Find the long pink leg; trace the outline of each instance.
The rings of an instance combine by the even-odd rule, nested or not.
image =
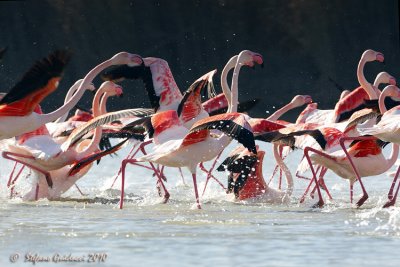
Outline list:
[[[313,177],[310,182],[310,185],[307,187],[309,188],[312,182],[315,182],[316,188],[317,186],[317,191],[319,199],[319,201],[313,206],[318,207],[322,207],[324,204],[324,200],[323,202],[321,191],[319,186],[318,185],[317,176],[313,166],[312,163],[311,159],[309,155],[309,152],[312,152],[320,155],[329,159],[334,160],[334,158],[326,154],[311,147],[306,147],[304,150],[304,154],[310,166],[310,167]],[[304,202],[304,199],[305,195],[303,195],[302,199],[301,197],[300,203]]]
[[[275,165],[275,167],[271,176],[267,184],[269,186],[275,175],[279,167],[278,165]]]
[[[213,163],[210,169],[207,171],[204,166],[203,162],[202,161],[199,165],[200,170],[207,173],[207,176],[205,185],[203,190],[202,195],[204,195],[206,189],[209,181],[212,177],[224,190],[226,189],[222,183],[213,175],[212,176],[212,172],[216,164],[218,159],[220,156],[222,152],[220,153],[219,153],[217,157]]]
[[[195,194],[195,196],[197,204],[197,208],[200,209],[201,209],[201,205],[200,204],[198,191],[197,186],[196,174],[194,173],[192,173],[193,182]]]
[[[182,168],[178,167],[180,168],[178,168],[180,173],[183,185],[186,185],[184,186],[188,185],[186,184],[182,170]]]
[[[74,184],[76,188],[81,195],[81,196],[85,196],[87,195],[83,193],[76,183]]]
[[[123,208],[124,194],[125,176],[126,166],[128,163],[146,168],[151,169],[156,173],[158,180],[158,181],[161,185],[165,193],[164,196],[164,203],[165,203],[169,200],[170,195],[164,184],[160,175],[152,162],[149,162],[151,166],[151,168],[140,164],[134,159],[124,159],[121,164],[121,171],[122,175],[121,184],[121,192],[120,205],[120,209],[122,209]]]
[[[396,172],[396,174],[393,180],[388,196],[389,200],[384,204],[383,208],[386,208],[395,205],[400,186],[400,182],[398,185],[394,196],[393,194],[393,190],[394,186],[397,181],[398,177],[400,173],[400,166],[399,166]]]
[[[22,166],[16,176],[11,182],[9,180],[8,187],[9,188],[11,187],[10,193],[10,197],[11,199],[14,195],[14,186],[17,180],[25,167],[25,165],[22,165]],[[10,176],[10,180],[12,178],[11,174]]]
[[[400,166],[399,167],[393,180],[389,191],[388,193],[388,197],[389,199],[393,198],[393,191],[398,178],[398,175],[400,174],[398,174]]]
[[[2,154],[3,158],[11,160],[22,164],[28,167],[41,173],[45,176],[47,183],[49,187],[52,187],[53,184],[50,173],[44,170],[29,163],[23,162],[23,161],[12,157],[17,157],[29,159],[34,159],[34,157],[16,153],[5,151],[3,151]]]
[[[356,202],[357,207],[359,207],[368,199],[368,195],[362,181],[358,171],[356,167],[353,162],[353,161],[344,144],[344,141],[350,140],[371,140],[376,139],[375,137],[371,136],[363,136],[359,137],[343,137],[339,139],[340,144],[348,159],[359,182],[363,192],[363,195],[357,203]]]
[[[139,143],[139,146],[133,154],[134,149],[138,146],[138,144],[135,144],[132,148],[128,154],[128,156],[124,159],[133,159],[140,150],[141,152],[142,145],[143,147],[145,146],[153,142],[151,141],[153,140],[149,140],[149,141],[144,142],[140,144]],[[122,171],[122,164],[121,166],[110,188],[114,188],[113,187],[115,183]]]
[[[13,168],[11,172],[7,183],[7,187],[9,187],[11,185],[11,181],[12,181],[15,170],[18,164],[19,163],[15,162]]]
[[[298,178],[303,178],[310,181],[310,182],[303,194],[303,196],[301,198],[300,203],[304,202],[304,200],[306,196],[307,195],[309,190],[310,190],[312,183],[311,181],[312,179],[306,177],[300,176],[298,176]],[[316,189],[315,185],[310,194],[311,198],[314,198],[313,194]],[[317,175],[320,168],[319,167],[321,166],[317,165],[317,168],[315,172]],[[297,176],[297,172],[296,175]]]
[[[319,176],[318,183],[326,193],[329,199],[332,200],[332,197],[325,183],[324,178],[325,175],[328,169],[325,167],[321,167]],[[314,187],[310,194],[313,195],[315,193],[316,187],[315,185]],[[318,170],[317,171],[318,173]]]

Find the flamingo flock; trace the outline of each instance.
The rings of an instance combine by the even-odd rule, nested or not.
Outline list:
[[[213,70],[199,77],[183,94],[180,90],[166,60],[154,57],[143,57],[137,54],[121,52],[102,62],[89,71],[84,77],[79,77],[66,94],[64,104],[54,111],[46,114],[42,112],[40,105],[59,86],[72,54],[66,50],[58,50],[37,61],[8,92],[0,93],[0,148],[2,157],[15,163],[7,183],[11,198],[19,197],[27,201],[34,201],[39,199],[60,200],[62,195],[74,186],[79,189],[75,182],[85,177],[95,161],[99,164],[123,147],[131,146],[129,154],[121,162],[113,184],[120,178],[121,186],[119,206],[123,209],[126,179],[133,179],[131,169],[143,168],[149,171],[149,177],[156,176],[156,188],[166,204],[170,197],[164,168],[178,168],[184,182],[184,175],[180,168],[186,168],[191,174],[196,208],[202,208],[198,185],[198,170],[206,173],[205,186],[201,192],[204,196],[209,180],[213,179],[221,185],[221,189],[232,195],[236,201],[255,199],[262,202],[283,204],[292,201],[296,180],[284,161],[294,149],[300,149],[304,155],[294,176],[310,181],[300,199],[300,203],[317,192],[318,200],[314,207],[323,207],[325,203],[323,192],[330,199],[334,198],[325,182],[325,175],[330,170],[338,177],[349,180],[350,203],[354,203],[354,184],[359,183],[363,193],[356,203],[359,208],[370,198],[362,181],[364,177],[384,174],[394,165],[399,155],[400,135],[400,106],[397,101],[400,97],[400,90],[396,85],[396,79],[386,72],[379,73],[372,84],[364,77],[364,66],[371,61],[384,62],[383,53],[368,49],[361,56],[356,73],[360,86],[351,91],[345,90],[333,109],[321,110],[309,95],[298,95],[290,102],[266,118],[254,118],[249,115],[249,110],[259,102],[257,98],[249,100],[239,100],[239,73],[248,67],[263,66],[264,60],[261,54],[248,50],[244,50],[230,58],[221,72],[221,94],[216,94],[212,79],[217,71]],[[130,92],[116,84],[125,79],[142,79],[152,107],[108,111],[106,105],[109,98]],[[399,167],[389,188],[385,207],[394,206],[400,189]],[[91,111],[77,111],[74,116],[68,117],[70,112],[75,108],[86,90],[94,93]],[[18,179],[25,167],[35,174],[27,192],[17,192],[15,185],[19,183],[27,183],[27,179]],[[268,183],[264,178],[263,164],[268,157],[276,161],[276,165]],[[295,122],[280,120],[281,116],[288,111],[306,105]],[[258,142],[268,142],[272,144],[272,152],[261,150]],[[215,176],[216,172],[222,172],[228,177],[226,186]],[[389,143],[392,147],[390,155],[386,157],[381,150]],[[240,145],[230,152],[226,149],[234,139]],[[269,184],[279,172],[278,188],[274,188]],[[99,75],[105,81],[97,88],[93,81]],[[220,159],[224,151],[229,153],[229,157]],[[211,162],[210,170],[205,168],[204,162]],[[286,180],[286,188],[282,189],[282,176]],[[229,86],[228,77],[230,70],[233,75]],[[206,90],[209,100],[203,101]],[[381,84],[386,85],[383,90],[378,89]],[[309,169],[312,177],[306,177]]]

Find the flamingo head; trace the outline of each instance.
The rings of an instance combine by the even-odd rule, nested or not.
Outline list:
[[[363,58],[368,62],[373,61],[377,61],[383,63],[384,63],[384,55],[380,52],[375,51],[370,49],[368,49],[362,54],[362,58]]]
[[[135,66],[139,66],[143,64],[143,60],[142,57],[136,54],[132,54],[127,52],[120,52],[112,57],[110,60],[112,65],[127,65],[132,67]]]
[[[249,50],[244,50],[239,54],[238,59],[238,63],[244,65],[254,68],[255,67],[255,63],[256,64],[262,65],[260,66],[263,67],[263,58],[261,54],[253,52]]]
[[[294,105],[296,107],[298,107],[303,106],[303,105],[312,103],[313,100],[312,100],[311,96],[307,95],[297,95],[292,99],[291,104]]]
[[[400,90],[397,86],[393,85],[387,85],[382,92],[382,95],[384,95],[398,99],[400,99]]]
[[[380,72],[376,77],[374,84],[374,86],[378,87],[381,83],[393,85],[396,85],[396,79],[388,73],[386,72]]]
[[[116,84],[115,83],[110,81],[107,81],[102,83],[99,89],[104,90],[104,92],[109,94],[109,96],[115,96],[122,97],[123,93],[122,87],[120,85]]]

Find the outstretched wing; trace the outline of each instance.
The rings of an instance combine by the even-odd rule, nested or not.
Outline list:
[[[255,136],[255,139],[261,141],[268,142],[280,145],[285,145],[290,147],[293,149],[297,147],[300,148],[305,148],[300,145],[296,143],[296,137],[298,136],[309,135],[315,139],[323,150],[326,148],[327,142],[324,136],[320,130],[316,129],[314,130],[302,130],[289,133],[282,133],[279,131],[274,131],[261,134]]]
[[[91,120],[85,124],[74,130],[66,141],[62,144],[62,150],[65,151],[72,146],[78,141],[86,134],[97,127],[110,123],[121,118],[127,117],[140,116],[147,116],[153,113],[153,109],[144,109],[138,108],[140,109],[130,109],[113,112],[108,113],[97,117]]]
[[[194,82],[184,94],[182,99],[178,107],[177,112],[179,117],[185,122],[189,121],[199,115],[202,109],[203,109],[201,99],[201,95],[204,88],[208,88],[208,95],[211,96],[215,95],[215,92],[212,79],[217,70],[213,70],[204,75]]]
[[[67,50],[57,50],[49,55],[49,56],[35,63],[22,78],[0,101],[0,105],[5,104],[9,104],[27,97],[31,95],[41,94],[43,98],[55,90],[58,86],[58,82],[61,78],[64,68],[70,59],[71,55]]]
[[[190,135],[195,134],[200,131],[205,130],[210,130],[215,129],[221,131],[239,142],[244,146],[250,151],[257,154],[253,133],[250,126],[246,120],[244,115],[240,113],[229,113],[217,115],[207,118],[200,120],[194,124],[189,133],[184,139],[190,138]]]

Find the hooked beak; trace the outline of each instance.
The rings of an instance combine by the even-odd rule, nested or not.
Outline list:
[[[376,60],[384,64],[385,65],[384,59],[384,55],[382,53],[378,53],[376,56]]]

